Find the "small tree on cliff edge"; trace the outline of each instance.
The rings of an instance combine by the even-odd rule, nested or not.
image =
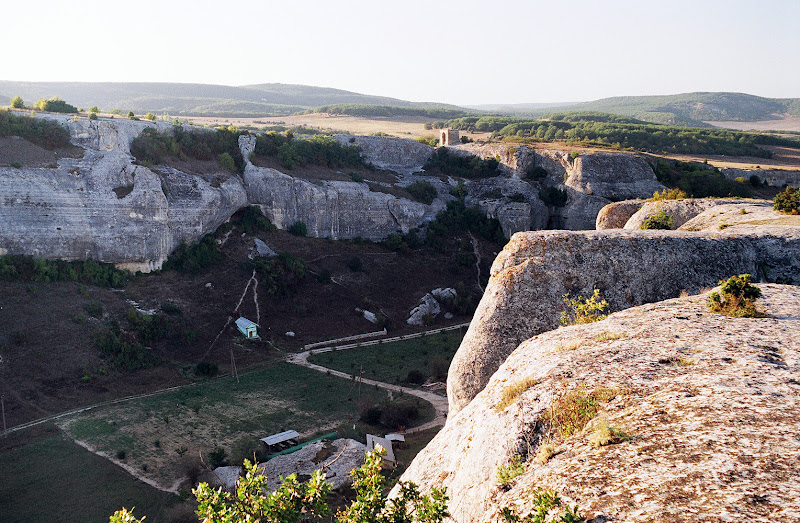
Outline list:
[[[23,99],[19,96],[14,96],[16,97],[12,98],[10,104],[12,108],[20,109],[24,108],[24,104]]]

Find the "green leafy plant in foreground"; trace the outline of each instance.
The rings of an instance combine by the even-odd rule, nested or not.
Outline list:
[[[330,489],[323,473],[317,469],[308,482],[302,483],[297,480],[296,474],[290,474],[276,491],[265,495],[267,478],[258,472],[258,466],[245,460],[246,474],[238,479],[234,492],[225,492],[222,488],[214,489],[202,482],[193,492],[198,502],[197,515],[204,521],[217,523],[264,522],[292,523],[326,515],[329,511],[327,499]],[[382,451],[367,452],[365,464],[351,473],[357,497],[347,508],[338,512],[335,519],[341,523],[409,523],[413,522],[438,523],[450,516],[447,510],[447,498],[444,489],[433,489],[430,496],[420,494],[418,488],[412,483],[400,483],[399,495],[387,501],[385,493],[385,479],[381,473]],[[146,518],[136,519],[132,511],[123,508],[110,517],[110,523],[140,523]]]
[[[640,230],[671,230],[674,222],[673,217],[669,215],[663,210],[659,210],[653,214],[648,216],[640,226]]]
[[[574,508],[568,507],[561,509],[562,502],[558,493],[551,489],[541,489],[537,488],[531,492],[532,496],[533,511],[524,516],[520,516],[511,508],[505,507],[500,510],[500,515],[503,521],[507,523],[545,523],[550,522],[573,523],[583,522],[584,520],[579,513],[577,505]]]
[[[507,464],[497,466],[497,483],[500,485],[505,485],[515,478],[521,475],[525,472],[525,463],[521,462],[521,457],[518,455],[514,455]]]
[[[707,306],[710,311],[734,317],[762,317],[765,315],[757,309],[754,301],[761,296],[761,290],[757,287],[750,285],[751,279],[751,274],[742,274],[738,276],[732,276],[727,280],[720,280],[721,287],[719,292],[712,292],[709,296],[709,300]]]
[[[607,301],[601,296],[599,289],[595,289],[592,296],[585,298],[581,295],[576,298],[570,298],[568,293],[563,295],[563,299],[566,310],[562,311],[560,322],[563,325],[584,324],[602,320],[606,318],[609,305]]]

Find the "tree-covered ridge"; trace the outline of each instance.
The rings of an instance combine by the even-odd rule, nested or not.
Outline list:
[[[458,118],[472,113],[472,112],[453,106],[418,104],[414,106],[380,105],[359,104],[335,104],[318,107],[314,112],[367,117],[386,117],[413,116],[435,118]]]
[[[772,135],[741,132],[722,129],[681,127],[643,122],[629,117],[593,112],[554,113],[539,119],[494,116],[464,117],[444,122],[446,126],[462,130],[492,132],[494,138],[522,141],[543,142],[557,141],[584,145],[662,153],[697,154],[718,154],[734,156],[752,156],[768,158],[772,154],[758,145],[781,145],[800,148],[800,140]]]

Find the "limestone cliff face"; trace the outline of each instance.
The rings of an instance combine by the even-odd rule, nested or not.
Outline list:
[[[90,258],[119,264],[132,270],[150,270],[159,267],[179,242],[193,240],[214,229],[245,203],[246,197],[242,184],[235,179],[215,187],[202,180],[176,172],[161,176],[146,168],[132,164],[129,147],[132,140],[143,128],[157,124],[125,120],[71,121],[63,117],[54,117],[70,130],[73,143],[87,149],[81,159],[63,158],[56,169],[38,168],[0,168],[0,252],[73,260]]]
[[[464,339],[451,364],[448,380],[448,397],[452,414],[464,408],[486,384],[491,376],[521,341],[557,326],[565,294],[589,296],[596,287],[609,302],[613,311],[674,297],[684,290],[695,292],[733,274],[750,273],[758,280],[766,271],[771,281],[800,282],[800,228],[787,225],[759,225],[704,232],[663,231],[635,231],[532,232],[516,234],[494,262],[489,283]]]
[[[406,233],[411,229],[432,218],[444,205],[440,200],[431,206],[403,199],[384,193],[371,191],[364,183],[329,181],[319,186],[304,180],[298,179],[273,169],[256,167],[249,163],[245,168],[244,178],[249,201],[260,206],[266,215],[278,228],[287,229],[296,222],[305,222],[309,236],[337,239],[350,239],[358,237],[373,240],[381,240],[393,233]]]
[[[758,303],[767,317],[738,319],[707,312],[708,293],[626,309],[598,323],[556,329],[521,342],[493,375],[479,394],[459,412],[450,412],[447,424],[418,455],[400,479],[417,483],[425,493],[434,487],[446,487],[453,522],[499,521],[498,508],[509,507],[524,515],[532,510],[532,488],[554,488],[589,521],[653,522],[744,521],[794,521],[800,513],[800,441],[797,437],[800,405],[800,287],[764,283]],[[557,400],[578,390],[587,393],[603,387],[610,401],[600,401],[597,416],[565,439],[552,434],[548,414],[557,408]],[[623,430],[631,439],[597,448],[590,441],[602,424]],[[507,465],[515,455],[521,457],[525,472],[502,487],[498,482],[497,467]],[[507,275],[507,288],[525,303],[533,298],[518,278],[533,268],[515,265],[516,273]],[[549,459],[538,462],[534,457],[546,443],[553,444]],[[642,253],[642,244],[619,235],[633,253]],[[548,249],[565,253],[550,241]]]
[[[573,154],[568,150],[533,149],[523,145],[491,144],[463,144],[452,149],[463,154],[473,154],[483,158],[491,157],[499,159],[506,175],[524,180],[527,172],[534,168],[543,168],[547,175],[531,183],[538,188],[557,187],[567,191],[568,199],[566,206],[550,208],[546,227],[573,230],[589,230],[594,228],[600,210],[613,201],[634,198],[645,198],[665,188],[656,178],[652,168],[641,156],[624,153],[600,152]]]
[[[646,200],[637,199],[611,203],[602,208],[597,217],[595,227],[596,230],[614,229],[622,229],[630,218],[634,214],[643,206]]]
[[[429,146],[413,140],[373,136],[335,135],[338,142],[345,146],[357,146],[361,148],[363,158],[377,168],[389,170],[404,174],[409,174],[421,171],[423,166],[433,153],[434,149]]]

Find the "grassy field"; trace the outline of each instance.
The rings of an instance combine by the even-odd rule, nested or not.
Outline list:
[[[446,376],[447,369],[463,337],[466,328],[458,330],[396,342],[340,351],[319,354],[309,357],[310,362],[344,372],[357,374],[363,364],[364,377],[394,384],[406,383],[409,372],[416,370],[436,381],[442,381]]]
[[[289,429],[297,430],[304,439],[329,432],[344,424],[352,425],[364,409],[387,400],[387,392],[368,386],[360,388],[351,382],[294,365],[282,364],[243,375],[238,383],[230,377],[151,398],[134,401],[100,411],[83,414],[66,421],[61,425],[71,437],[88,444],[104,455],[130,466],[139,476],[152,480],[165,487],[170,487],[202,453],[206,456],[215,449],[223,449],[231,462],[239,462],[260,448],[259,438]],[[433,408],[425,402],[420,402],[420,424],[433,418]],[[410,398],[398,398],[401,402],[418,401]]]
[[[179,503],[178,497],[158,490],[136,479],[111,462],[86,450],[52,429],[43,437],[30,440],[26,433],[24,443],[0,453],[0,519],[5,523],[27,523],[53,521],[68,523],[108,522],[109,516],[123,506],[130,507],[135,505],[138,513],[148,515],[148,523],[167,521],[170,507]],[[23,440],[23,435],[16,435],[16,439]]]

